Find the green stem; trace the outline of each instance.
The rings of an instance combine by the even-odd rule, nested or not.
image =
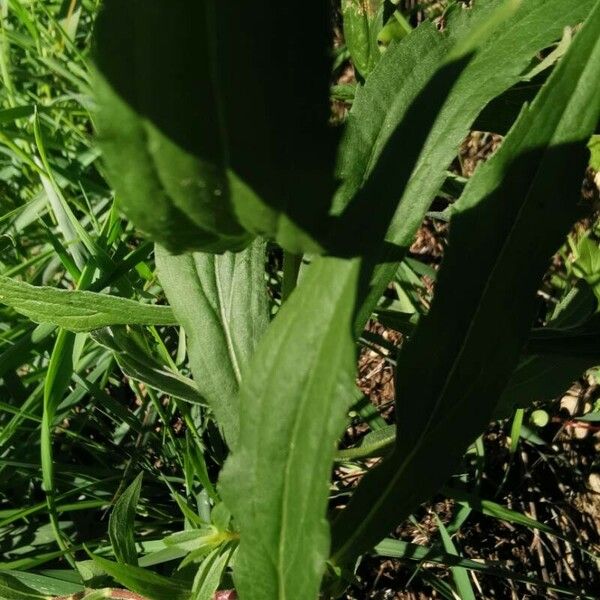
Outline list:
[[[65,557],[72,567],[76,567],[75,560],[66,537],[61,533],[56,502],[56,492],[54,482],[54,460],[52,444],[56,409],[63,397],[64,393],[68,386],[72,375],[74,366],[72,360],[75,337],[73,333],[60,328],[58,332],[50,360],[44,385],[42,422],[40,443],[42,478],[50,522],[56,541],[60,549],[65,552]],[[82,290],[88,287],[92,280],[96,268],[92,263],[88,263],[83,271],[77,287]]]
[[[303,256],[290,253],[284,250],[283,273],[282,296],[282,304],[286,301],[297,286],[298,278]]]

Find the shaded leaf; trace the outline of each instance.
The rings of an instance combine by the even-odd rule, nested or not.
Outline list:
[[[594,4],[593,0],[565,4],[563,0],[522,0],[513,14],[507,17],[501,8],[512,3],[478,1],[471,11],[456,7],[447,14],[445,33],[436,32],[433,25],[425,23],[399,42],[390,45],[364,86],[357,90],[340,153],[339,177],[343,180],[334,202],[334,213],[343,214],[355,204],[358,190],[369,184],[370,192],[365,198],[365,206],[372,207],[372,198],[377,197],[380,208],[377,215],[356,210],[358,228],[366,215],[372,220],[380,217],[388,228],[386,243],[373,264],[373,272],[367,294],[356,317],[356,332],[360,332],[395,273],[435,195],[444,183],[446,169],[456,155],[460,144],[477,116],[488,103],[517,83],[534,55],[561,37],[565,26],[576,24],[585,18]],[[453,49],[462,47],[473,37],[477,40],[478,50],[459,76],[450,94],[438,92],[430,83],[434,74],[454,61]],[[430,107],[435,101],[443,104],[431,129],[424,132],[416,114],[415,103]],[[420,144],[418,160],[412,159],[416,144]],[[377,168],[381,173],[376,182],[370,182]],[[423,89],[429,85],[429,93],[423,97]],[[477,32],[488,32],[483,37]]]
[[[201,395],[194,381],[172,370],[152,356],[143,348],[123,329],[116,327],[99,329],[92,333],[93,340],[112,351],[119,366],[125,375],[143,383],[165,394],[196,404],[206,404],[206,400]]]
[[[334,137],[328,125],[329,47],[329,6],[317,1],[290,16],[288,5],[277,3],[258,3],[247,0],[233,4],[211,0],[132,0],[124,4],[119,0],[106,0],[96,24],[96,73],[94,89],[98,107],[99,138],[111,180],[129,217],[156,241],[175,252],[194,250],[217,252],[242,249],[256,232],[272,236],[292,251],[311,246],[315,248],[333,189]]]
[[[391,539],[385,539],[375,547],[375,553],[380,556],[402,559],[420,563],[424,561],[450,566],[459,566],[473,571],[506,579],[532,584],[543,589],[553,590],[579,598],[594,600],[594,595],[585,593],[580,590],[548,583],[543,580],[518,574],[512,569],[508,569],[498,564],[459,557],[440,551],[435,548],[409,543],[401,540]]]
[[[585,143],[599,120],[600,102],[595,83],[600,77],[599,3],[531,107],[524,111],[495,156],[482,165],[471,179],[455,209],[447,251],[438,279],[433,306],[401,353],[397,373],[397,441],[393,454],[361,481],[349,505],[334,524],[334,556],[337,561],[350,560],[373,545],[445,482],[466,448],[491,419],[496,403],[517,363],[537,307],[536,290],[551,257],[583,210],[578,204],[581,178],[587,161]]]

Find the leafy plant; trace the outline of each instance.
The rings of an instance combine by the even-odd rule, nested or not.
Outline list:
[[[329,125],[329,16],[325,2],[310,3],[293,12],[283,3],[230,3],[190,0],[104,0],[96,21],[91,80],[81,59],[79,93],[91,94],[101,163],[95,146],[68,155],[97,154],[75,177],[53,157],[45,109],[17,103],[16,90],[0,118],[15,125],[14,138],[0,134],[9,154],[39,180],[50,222],[36,232],[55,268],[35,271],[40,254],[3,267],[0,294],[9,321],[24,315],[39,324],[34,330],[21,319],[16,343],[3,352],[0,371],[11,373],[46,344],[49,354],[33,358],[36,391],[25,390],[0,436],[0,447],[15,445],[22,420],[39,421],[41,466],[46,509],[59,550],[48,554],[71,562],[74,582],[37,580],[18,571],[37,567],[36,558],[1,566],[0,589],[16,598],[95,593],[116,583],[150,599],[210,600],[219,588],[235,588],[242,600],[312,600],[340,595],[365,552],[451,565],[454,584],[436,583],[441,594],[475,598],[466,570],[483,570],[506,578],[507,571],[461,558],[451,537],[461,525],[440,526],[440,547],[418,548],[385,537],[452,478],[463,456],[490,421],[562,391],[576,376],[599,363],[596,249],[591,238],[578,239],[569,283],[553,311],[542,312],[536,293],[554,255],[577,220],[593,210],[581,202],[580,189],[600,116],[600,1],[477,0],[472,8],[452,1],[437,25],[427,22],[413,29],[392,2],[342,0],[341,7],[347,49],[359,76],[344,129]],[[117,489],[99,486],[95,506],[110,508],[109,541],[87,544],[87,561],[63,518],[65,497],[58,492],[67,470],[53,461],[60,424],[86,393],[119,425],[103,444],[127,449]],[[361,446],[336,450],[346,424],[360,404],[355,382],[358,349],[366,342],[385,348],[396,369],[395,426],[375,415]],[[450,220],[449,242],[440,266],[430,309],[418,302],[425,289],[407,250],[426,215]],[[478,122],[505,136],[499,148],[466,183],[448,172],[463,139]],[[471,509],[552,534],[551,528],[457,487],[446,488],[467,515]],[[330,503],[334,461],[357,461],[381,456],[338,507]],[[156,447],[183,477],[160,474],[139,445],[154,436],[153,422],[169,423],[178,414],[186,430],[182,438],[162,429]],[[144,416],[141,422],[105,392],[115,363],[129,380]],[[99,195],[83,224],[78,217],[89,198],[80,198],[75,212],[65,197],[85,175],[94,180]],[[283,250],[281,301],[270,300],[265,264],[272,247]],[[76,25],[84,4],[55,24],[58,39],[78,57]],[[373,316],[404,333],[401,350],[364,331]],[[155,506],[142,487],[141,474],[128,486],[139,462],[153,476],[146,488],[168,487],[171,504]],[[120,208],[153,243],[159,286],[152,270],[152,245],[135,240],[112,206]],[[36,44],[42,38],[21,0],[9,3]],[[112,481],[108,455],[91,469],[89,485]],[[27,218],[23,202],[0,221],[14,224],[5,234],[10,245],[16,220]],[[28,516],[18,511],[0,515],[0,529]],[[453,199],[444,213],[430,212],[436,195]],[[104,171],[117,197],[111,206],[99,178]],[[175,506],[185,527],[173,531],[166,516]],[[401,291],[395,304],[385,297],[391,282]],[[64,427],[60,434],[84,438],[86,433]],[[137,436],[135,446],[122,446],[129,431]],[[527,101],[518,87],[529,81]],[[156,526],[143,522],[154,511]],[[76,491],[89,484],[76,478]]]

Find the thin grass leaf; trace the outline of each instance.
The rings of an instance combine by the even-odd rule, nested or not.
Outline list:
[[[494,501],[482,498],[476,494],[458,488],[445,486],[442,492],[463,505],[493,518],[503,520],[513,524],[520,525],[530,530],[538,530],[548,535],[554,536],[567,542],[577,548],[583,553],[588,555],[595,561],[599,560],[598,555],[590,551],[581,545],[577,540],[565,535],[560,531],[548,525],[519,512],[508,508]]]
[[[143,568],[130,565],[122,565],[105,559],[97,555],[90,554],[91,559],[102,569],[122,585],[133,591],[146,597],[150,600],[189,600],[191,590],[185,583],[173,577],[165,577]]]
[[[523,422],[524,413],[524,409],[517,409],[514,416],[511,424],[510,435],[510,440],[509,453],[512,459],[517,450],[519,442],[521,435],[521,430]]]
[[[595,595],[579,589],[558,585],[539,579],[517,573],[512,569],[507,569],[498,564],[459,557],[442,552],[435,548],[418,545],[395,539],[385,539],[374,548],[376,555],[381,556],[413,561],[420,563],[429,562],[449,566],[455,566],[492,576],[527,583],[545,590],[551,590],[571,596],[587,600],[595,600]]]
[[[476,600],[472,585],[467,571],[463,567],[457,566],[452,566],[451,570],[458,597],[462,600]],[[436,515],[436,519],[445,552],[454,556],[460,556],[445,526]]]
[[[61,530],[56,505],[55,470],[52,443],[56,410],[69,383],[73,370],[73,354],[75,339],[75,335],[65,330],[59,330],[51,356],[47,374],[44,382],[43,411],[40,439],[41,465],[43,487],[46,497],[49,518],[53,533],[58,546],[62,551],[66,552],[65,557],[71,565],[75,567],[69,540]]]

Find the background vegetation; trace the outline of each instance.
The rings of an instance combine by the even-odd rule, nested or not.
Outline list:
[[[233,588],[229,565],[239,537],[214,486],[228,451],[211,412],[193,384],[186,360],[187,338],[172,318],[152,312],[127,329],[120,324],[91,333],[67,331],[51,323],[33,324],[24,311],[2,305],[0,313],[0,598],[16,599],[58,597],[125,587],[153,598],[186,598],[193,583],[195,598],[210,598],[215,590]],[[345,574],[346,598],[496,598],[600,596],[597,555],[600,496],[598,372],[592,366],[600,361],[595,329],[587,329],[584,351],[539,355],[545,334],[531,337],[529,362],[523,361],[490,427],[467,452],[457,473],[442,491],[358,562],[356,574]],[[89,0],[0,0],[0,274],[38,286],[97,291],[149,303],[166,304],[155,270],[154,247],[119,213],[94,136],[94,110],[89,61],[93,26],[101,2]],[[399,348],[431,306],[439,266],[448,245],[448,216],[478,164],[489,158],[503,142],[502,106],[511,124],[522,101],[538,89],[571,43],[578,27],[567,27],[562,36],[537,55],[519,82],[492,112],[483,112],[462,145],[440,191],[360,341],[359,386],[336,461],[329,499],[332,512],[344,504],[378,451],[393,444],[395,358]],[[600,294],[600,226],[594,214],[578,223],[553,261],[539,292],[538,327],[562,318],[575,327],[596,313]],[[377,63],[382,47],[430,19],[443,29],[449,2],[401,2],[377,43],[369,48],[343,33],[343,3],[331,7],[335,36],[331,96],[333,124],[344,124],[358,88]],[[283,251],[269,243],[265,271],[270,315],[276,313],[289,292],[283,284]],[[582,202],[595,206],[598,197],[595,154],[583,185]],[[468,286],[469,272],[457,285],[457,298]],[[130,323],[131,307],[123,306],[122,324]],[[9,299],[10,288],[3,279],[2,294]]]

